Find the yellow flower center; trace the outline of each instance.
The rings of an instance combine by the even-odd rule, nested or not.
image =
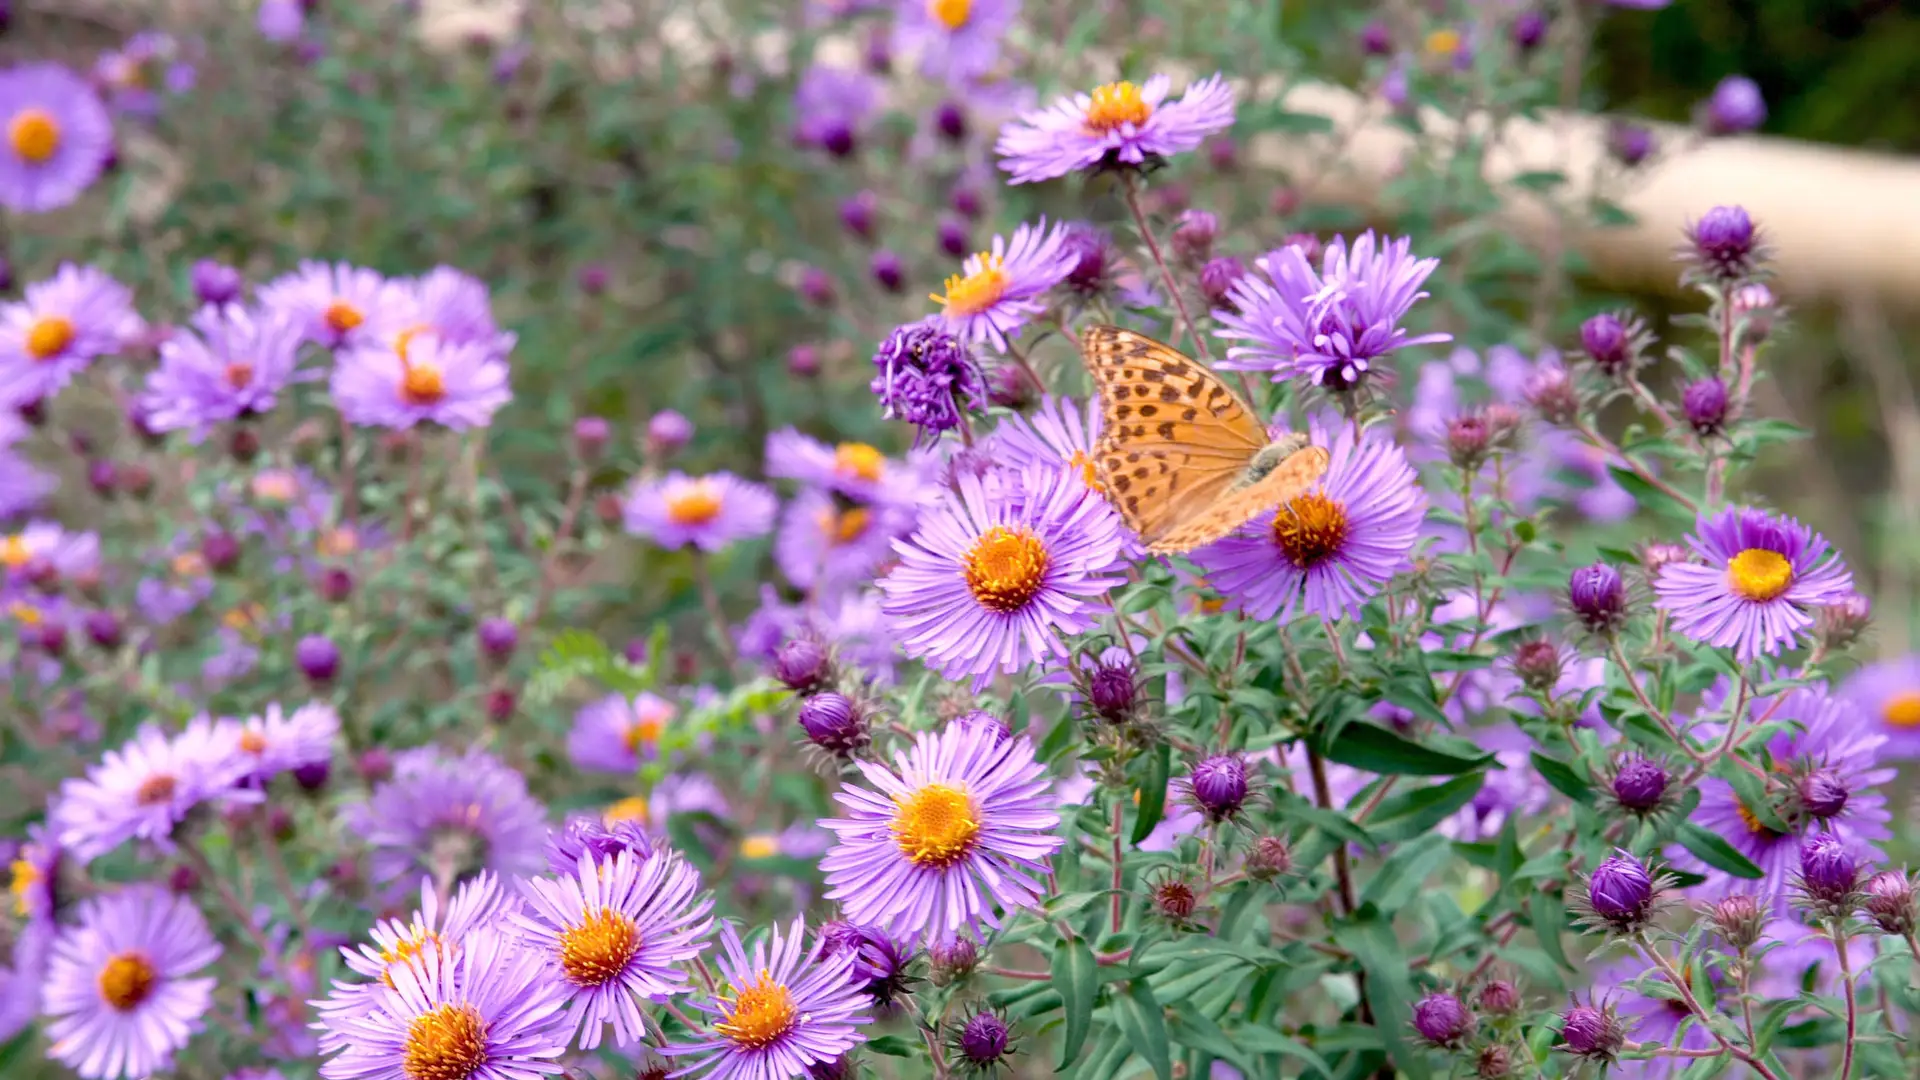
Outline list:
[[[414,338],[424,333],[430,332],[433,328],[425,324],[419,324],[405,329],[397,334],[394,343],[394,350],[404,365],[409,360],[408,349]]]
[[[885,456],[873,446],[860,443],[840,443],[835,452],[835,471],[840,474],[868,482],[881,480],[885,465]]]
[[[355,329],[365,321],[364,315],[357,307],[343,299],[336,299],[326,308],[323,318],[330,330],[338,334],[344,334]]]
[[[1740,551],[1730,560],[1728,566],[1728,581],[1733,590],[1749,600],[1757,602],[1770,601],[1785,592],[1792,582],[1792,567],[1786,558],[1778,552],[1765,549],[1751,548]]]
[[[172,799],[177,788],[177,780],[174,776],[164,773],[155,773],[146,778],[136,790],[136,803],[142,806],[153,806],[168,802]]]
[[[446,395],[443,372],[439,366],[423,362],[407,363],[403,362],[403,372],[400,390],[403,400],[408,404],[416,406],[428,406],[440,402]]]
[[[634,920],[618,911],[603,908],[585,917],[578,925],[569,927],[560,937],[560,965],[569,979],[579,986],[599,986],[620,977],[642,945]]]
[[[445,1004],[414,1018],[409,1025],[402,1062],[403,1073],[410,1080],[466,1080],[488,1063],[487,1024],[472,1005]]]
[[[225,378],[229,386],[236,391],[245,390],[252,382],[254,375],[254,369],[251,364],[237,362],[228,364],[225,370]]]
[[[11,864],[11,879],[8,892],[14,897],[14,908],[16,915],[23,916],[29,914],[29,894],[44,880],[40,868],[26,858],[17,858]]]
[[[738,996],[729,1003],[725,1020],[715,1025],[716,1030],[742,1048],[759,1049],[771,1044],[785,1035],[794,1027],[799,1015],[788,988],[772,979],[769,971],[762,969],[756,981],[740,989]]]
[[[740,843],[739,854],[743,859],[765,859],[777,856],[780,851],[778,837],[768,834],[756,834],[745,837]]]
[[[116,955],[109,960],[98,976],[99,991],[103,1000],[114,1009],[123,1013],[132,1011],[148,998],[157,980],[157,974],[151,962],[141,952],[130,950]]]
[[[698,526],[708,524],[718,516],[721,510],[721,499],[717,486],[704,478],[693,482],[668,496],[667,501],[668,518],[676,524],[684,526]]]
[[[1009,285],[1003,258],[987,253],[980,253],[975,256],[979,268],[968,275],[950,275],[945,282],[946,295],[930,294],[930,298],[943,306],[948,316],[970,316],[987,310],[1000,300]]]
[[[1105,133],[1129,124],[1137,128],[1145,123],[1152,113],[1152,106],[1143,99],[1139,87],[1127,80],[1103,85],[1094,89],[1085,116],[1085,126],[1095,133]]]
[[[0,564],[11,569],[18,569],[26,565],[33,558],[23,534],[15,533],[0,540]]]
[[[1890,697],[1882,707],[1882,717],[1884,722],[1891,726],[1906,728],[1920,727],[1920,691],[1909,690],[1898,693]]]
[[[897,810],[891,825],[896,844],[912,863],[924,867],[945,868],[960,860],[973,848],[980,829],[972,801],[964,790],[943,784],[935,783],[923,786],[906,799],[896,799]]]
[[[44,316],[35,321],[28,329],[25,346],[28,354],[34,360],[43,362],[58,358],[72,343],[76,333],[73,323],[67,318],[60,316]]]
[[[1337,553],[1344,543],[1348,530],[1348,521],[1344,504],[1318,493],[1310,493],[1292,500],[1276,513],[1272,527],[1274,541],[1297,568],[1306,569]]]
[[[248,729],[243,731],[239,739],[240,750],[257,756],[264,753],[268,746],[268,741],[262,732],[252,729]]]
[[[870,514],[868,510],[856,507],[837,513],[831,510],[823,512],[819,522],[821,529],[836,546],[849,544],[863,536],[870,522]]]
[[[1021,610],[1040,592],[1050,565],[1050,556],[1044,544],[1029,530],[995,526],[981,536],[966,554],[963,573],[972,595],[983,608],[1003,614]]]
[[[1736,802],[1736,812],[1751,834],[1757,837],[1770,838],[1775,838],[1780,835],[1761,821],[1753,811],[1744,802]]]
[[[408,962],[431,947],[437,950],[444,946],[444,941],[436,932],[415,923],[411,928],[412,932],[409,937],[397,941],[394,945],[379,954],[386,967],[381,977],[388,987],[393,987],[392,969]]]
[[[59,148],[62,136],[59,123],[51,113],[43,109],[30,107],[19,112],[9,123],[8,135],[12,148],[19,157],[30,164],[41,164],[52,158]]]
[[[971,16],[972,0],[928,0],[927,10],[929,15],[952,31],[957,31],[967,24]]]
[[[628,750],[636,753],[644,746],[652,746],[658,742],[663,732],[669,714],[656,710],[648,710],[635,718],[633,723],[627,727],[623,737]]]
[[[619,800],[609,805],[603,812],[603,822],[610,825],[618,822],[631,821],[644,824],[650,820],[650,813],[648,801],[644,796],[631,796]]]
[[[1069,470],[1078,472],[1087,486],[1096,491],[1105,492],[1105,487],[1099,477],[1099,470],[1095,463],[1084,451],[1075,450],[1068,463]]]
[[[1462,44],[1461,34],[1456,30],[1449,28],[1436,29],[1428,34],[1425,40],[1425,46],[1428,53],[1438,57],[1451,57],[1458,52]]]

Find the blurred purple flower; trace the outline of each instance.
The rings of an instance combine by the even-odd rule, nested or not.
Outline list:
[[[641,481],[625,497],[623,511],[626,530],[669,550],[691,545],[708,552],[718,551],[736,541],[764,536],[771,530],[778,500],[765,486],[745,481],[725,471],[694,477],[674,470],[663,478]]]
[[[1042,181],[1098,166],[1136,165],[1195,149],[1209,137],[1233,126],[1235,90],[1218,73],[1189,86],[1178,100],[1167,102],[1171,81],[1166,75],[1155,75],[1139,85],[1125,81],[1106,84],[1025,114],[1002,128],[995,147],[1002,169],[1010,173],[1012,184]]]
[[[193,319],[194,330],[176,330],[159,348],[159,365],[149,374],[141,403],[149,427],[156,431],[191,430],[198,442],[218,424],[271,412],[281,391],[294,381],[302,340],[301,329],[282,311],[267,308],[254,312],[236,305],[203,308]]]
[[[101,174],[113,145],[112,121],[104,104],[85,80],[64,66],[52,63],[29,63],[0,71],[0,126],[6,137],[0,144],[0,206],[30,215],[54,210],[74,202]]]
[[[131,290],[96,268],[65,263],[50,278],[26,286],[23,299],[0,305],[0,409],[27,406],[53,396],[96,358],[120,352],[139,317],[133,311]]]
[[[855,149],[859,134],[878,103],[880,84],[873,76],[860,70],[816,64],[803,73],[795,92],[794,105],[795,124],[794,138],[801,145],[823,149],[836,156],[845,156]]]
[[[896,0],[892,44],[893,52],[917,56],[921,73],[928,78],[941,79],[959,87],[989,72],[999,60],[1001,41],[1019,13],[1020,0]]]

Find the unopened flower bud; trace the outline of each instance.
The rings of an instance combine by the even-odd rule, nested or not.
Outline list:
[[[1515,19],[1511,28],[1511,39],[1518,50],[1525,52],[1537,48],[1546,38],[1548,27],[1547,17],[1540,11],[1522,11]]]
[[[323,599],[331,603],[342,603],[351,596],[354,585],[352,574],[343,568],[333,567],[322,571],[317,582],[317,590]]]
[[[1738,206],[1719,206],[1711,209],[1687,229],[1693,257],[1700,269],[1713,278],[1722,281],[1733,281],[1750,275],[1757,255],[1757,230],[1745,209]]]
[[[88,637],[95,645],[108,650],[116,649],[124,642],[124,628],[119,618],[110,611],[97,610],[89,612],[85,620],[85,629]]]
[[[1037,401],[1032,381],[1019,366],[1012,364],[1003,364],[987,372],[989,399],[993,405],[1022,412]]]
[[[946,218],[939,223],[937,231],[938,244],[942,251],[955,258],[965,257],[970,249],[969,238],[964,224],[951,218]]]
[[[1596,315],[1583,322],[1580,329],[1582,349],[1598,369],[1609,376],[1616,376],[1630,369],[1634,360],[1631,328],[1618,316],[1609,312]]]
[[[1750,282],[1734,290],[1731,300],[1734,312],[1741,320],[1741,338],[1747,344],[1758,345],[1770,337],[1779,314],[1773,294],[1763,282]]]
[[[810,693],[832,683],[833,673],[827,650],[819,641],[809,637],[799,637],[788,641],[781,646],[775,656],[774,677],[789,689],[802,694]]]
[[[856,705],[843,694],[826,690],[808,698],[799,706],[798,721],[810,740],[816,745],[838,756],[847,756],[866,745],[870,738],[867,726]]]
[[[1851,593],[1838,601],[1821,607],[1816,612],[1816,634],[1830,652],[1844,650],[1857,642],[1871,624],[1871,603],[1866,597],[1856,593]]]
[[[323,760],[303,764],[293,769],[293,775],[296,782],[303,790],[310,792],[318,791],[324,788],[330,776],[330,763]]]
[[[1800,778],[1796,786],[1795,800],[1799,809],[1812,818],[1823,820],[1835,817],[1845,810],[1851,794],[1843,776],[1836,770],[1829,767],[1820,767]]]
[[[787,368],[790,374],[803,378],[812,378],[819,375],[822,367],[820,351],[818,347],[810,343],[800,343],[792,347],[787,353]]]
[[[1563,368],[1553,364],[1543,364],[1526,380],[1523,393],[1529,405],[1548,423],[1564,426],[1577,418],[1580,407],[1580,395],[1571,378]]]
[[[576,285],[587,296],[597,296],[605,292],[610,282],[610,271],[604,263],[593,262],[582,266],[576,273]]]
[[[1393,51],[1392,35],[1389,28],[1384,21],[1375,20],[1368,23],[1362,30],[1359,37],[1359,44],[1365,54],[1375,56],[1387,56]]]
[[[1066,227],[1063,238],[1065,252],[1074,256],[1074,262],[1064,281],[1071,289],[1084,294],[1098,293],[1107,286],[1113,257],[1108,236],[1101,230],[1083,223],[1073,223]]]
[[[1211,304],[1216,307],[1234,309],[1229,293],[1233,286],[1247,275],[1246,267],[1239,259],[1229,256],[1220,256],[1209,260],[1202,268],[1200,275],[1201,290]]]
[[[154,485],[154,474],[150,468],[139,462],[129,463],[118,471],[118,479],[120,490],[131,498],[143,499],[152,492]]]
[[[1559,649],[1550,641],[1535,639],[1520,642],[1514,649],[1511,659],[1513,671],[1527,688],[1537,693],[1550,693],[1558,683],[1564,670],[1564,663]]]
[[[1005,1020],[992,1011],[983,1011],[970,1018],[963,1027],[956,1042],[960,1057],[975,1071],[982,1072],[996,1069],[1008,1053],[1010,1040],[1010,1030]]]
[[[1706,910],[1716,933],[1738,952],[1743,952],[1753,947],[1765,932],[1771,913],[1754,896],[1742,893],[1731,895],[1720,900]]]
[[[855,236],[862,239],[870,239],[873,233],[878,204],[878,196],[870,190],[862,190],[841,204],[840,217],[843,225]]]
[[[1100,717],[1114,723],[1124,722],[1132,717],[1138,699],[1138,673],[1133,656],[1124,649],[1113,647],[1102,652],[1089,680],[1089,703]]]
[[[1230,818],[1238,813],[1249,795],[1247,770],[1244,758],[1237,754],[1227,753],[1209,756],[1193,768],[1187,782],[1195,805],[1211,820],[1218,821]]]
[[[180,864],[172,868],[168,876],[168,885],[172,892],[182,894],[191,893],[197,889],[200,883],[200,876],[192,865]]]
[[[1176,922],[1182,922],[1191,917],[1197,906],[1197,898],[1191,886],[1179,878],[1169,878],[1153,886],[1152,899],[1156,912],[1163,917]]]
[[[1205,149],[1210,163],[1215,170],[1225,173],[1235,172],[1239,162],[1238,145],[1230,135],[1220,135],[1208,142]]]
[[[1885,933],[1902,936],[1914,933],[1916,926],[1920,921],[1920,912],[1917,908],[1914,882],[1906,871],[1885,870],[1874,874],[1867,882],[1864,888],[1863,912]]]
[[[1576,618],[1584,628],[1593,633],[1613,633],[1623,626],[1627,617],[1627,599],[1625,583],[1618,570],[1605,562],[1575,569],[1569,577],[1568,592],[1569,605]]]
[[[230,533],[219,531],[210,534],[203,538],[200,547],[200,553],[206,564],[213,572],[224,573],[230,571],[238,565],[242,552],[239,540]]]
[[[1496,979],[1487,983],[1481,988],[1477,997],[1477,1005],[1483,1011],[1494,1016],[1504,1016],[1516,1013],[1521,1007],[1522,1003],[1518,988],[1512,983],[1502,979]]]
[[[1613,1061],[1624,1042],[1624,1031],[1610,1008],[1575,1002],[1562,1016],[1562,1046],[1569,1053],[1605,1062]]]
[[[1686,420],[1695,432],[1703,436],[1713,436],[1722,433],[1728,418],[1729,396],[1725,383],[1717,377],[1710,376],[1687,385],[1682,393],[1682,406]]]
[[[936,130],[949,141],[958,142],[964,139],[968,131],[967,118],[963,105],[951,100],[941,102],[936,108],[934,118]]]
[[[1647,814],[1659,809],[1666,800],[1670,777],[1664,766],[1648,757],[1633,752],[1622,760],[1615,771],[1610,787],[1614,799],[1621,808],[1636,814]]]
[[[647,448],[650,455],[662,458],[670,456],[685,446],[691,439],[694,433],[694,426],[686,417],[674,410],[666,409],[655,413],[649,420],[646,433]]]
[[[498,617],[491,617],[482,621],[477,630],[477,639],[482,653],[489,659],[497,663],[506,661],[516,649],[519,638],[517,626],[509,619]]]
[[[1435,1047],[1451,1049],[1459,1047],[1471,1037],[1477,1026],[1475,1019],[1462,1001],[1451,993],[1437,991],[1428,994],[1416,1003],[1413,1010],[1413,1026],[1422,1039]]]
[[[1598,864],[1587,880],[1587,904],[1593,915],[1616,931],[1629,932],[1639,929],[1652,912],[1655,899],[1655,887],[1652,875],[1645,865],[1625,851],[1618,851]]]
[[[930,947],[929,954],[932,981],[937,985],[944,986],[963,979],[972,973],[978,965],[980,957],[977,945],[968,937],[960,936],[947,941],[939,942]]]
[[[1717,85],[1706,105],[1704,122],[1709,133],[1717,135],[1737,134],[1757,129],[1767,117],[1766,103],[1759,87],[1752,79],[1742,75],[1728,75]]]
[[[1858,863],[1843,841],[1831,834],[1816,834],[1804,840],[1800,852],[1800,884],[1806,898],[1817,911],[1836,916],[1851,914],[1857,901],[1860,872]]]
[[[1503,1044],[1493,1044],[1484,1048],[1477,1057],[1475,1065],[1475,1080],[1505,1080],[1512,1076],[1512,1052]]]
[[[295,833],[295,823],[291,812],[282,806],[274,805],[268,812],[266,825],[268,834],[278,841],[285,841],[291,839]]]
[[[383,748],[373,747],[361,753],[355,762],[355,768],[364,781],[370,784],[382,782],[392,776],[394,769],[391,754]]]
[[[243,464],[253,461],[257,456],[261,448],[261,442],[257,431],[249,425],[243,424],[233,429],[229,437],[228,446],[229,452],[234,460]]]
[[[487,719],[497,723],[503,723],[514,715],[517,708],[517,696],[511,688],[500,687],[489,690],[485,695],[484,708]]]
[[[899,255],[891,250],[882,249],[873,253],[870,259],[870,272],[876,283],[889,292],[899,293],[904,287],[904,266]]]
[[[1248,876],[1256,880],[1269,880],[1287,873],[1293,866],[1292,854],[1283,838],[1269,835],[1258,838],[1245,858],[1244,869]]]
[[[112,498],[117,492],[117,471],[113,462],[103,459],[97,459],[88,464],[86,478],[89,488],[100,498]]]
[[[1648,543],[1641,549],[1640,560],[1649,582],[1657,581],[1661,570],[1668,565],[1692,561],[1692,554],[1688,548],[1680,544],[1656,541]]]
[[[234,302],[240,297],[243,282],[240,272],[235,268],[207,259],[195,261],[191,269],[191,283],[197,299],[202,305],[222,305]]]
[[[333,641],[323,636],[314,635],[302,638],[296,645],[295,654],[296,664],[307,678],[315,684],[324,684],[331,682],[337,676],[341,658],[339,649]]]
[[[1191,263],[1200,263],[1208,258],[1219,229],[1219,222],[1217,216],[1205,210],[1189,209],[1181,214],[1172,235],[1172,243],[1177,256]]]
[[[605,418],[594,416],[583,416],[576,419],[573,426],[573,444],[576,454],[584,461],[590,463],[597,462],[611,438],[611,426]]]
[[[1655,138],[1651,130],[1643,126],[1618,120],[1609,127],[1607,142],[1608,151],[1622,164],[1631,168],[1641,163],[1651,156],[1655,148]]]
[[[949,203],[954,211],[969,219],[977,219],[984,213],[985,207],[984,200],[978,188],[968,183],[963,183],[956,186],[950,194]]]
[[[834,280],[830,274],[822,268],[809,266],[803,269],[799,280],[798,291],[808,302],[820,307],[831,307],[837,298],[837,290]]]

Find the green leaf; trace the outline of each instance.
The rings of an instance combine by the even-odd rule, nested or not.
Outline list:
[[[1064,1070],[1078,1057],[1089,1033],[1094,1002],[1099,986],[1096,961],[1089,945],[1082,938],[1061,941],[1056,947],[1051,965],[1052,985],[1061,995],[1065,1020],[1060,1060],[1056,1070]]]
[[[1566,174],[1556,170],[1534,170],[1520,173],[1510,178],[1508,182],[1516,186],[1532,191],[1544,193],[1565,185],[1567,181]]]
[[[1363,906],[1370,904],[1387,913],[1398,911],[1412,901],[1427,879],[1452,853],[1445,837],[1429,835],[1401,847],[1385,860],[1363,890],[1360,901]]]
[[[1326,1061],[1312,1049],[1295,1039],[1263,1027],[1250,1025],[1236,1030],[1234,1035],[1245,1048],[1261,1053],[1276,1053],[1292,1057],[1302,1062],[1314,1071],[1330,1080],[1333,1075]]]
[[[919,1045],[897,1035],[884,1035],[876,1037],[869,1038],[865,1044],[866,1049],[880,1054],[897,1057],[912,1057],[917,1055],[920,1049]]]
[[[1135,1052],[1152,1067],[1158,1080],[1172,1080],[1172,1068],[1164,1013],[1146,979],[1133,979],[1125,996],[1114,999],[1114,1016],[1117,1024]]]
[[[1570,765],[1534,750],[1529,757],[1536,772],[1554,789],[1583,804],[1592,804],[1594,797],[1591,784]]]
[[[1528,919],[1543,951],[1559,966],[1570,971],[1576,967],[1569,962],[1562,946],[1561,937],[1569,922],[1564,904],[1557,895],[1540,890],[1529,893],[1527,904]]]
[[[1148,774],[1137,791],[1138,809],[1130,842],[1136,846],[1145,840],[1161,820],[1169,782],[1171,746],[1163,741],[1148,753]]]
[[[1482,788],[1487,774],[1483,771],[1475,771],[1438,784],[1431,784],[1409,791],[1402,791],[1383,800],[1369,819],[1369,830],[1385,839],[1404,839],[1423,834],[1472,801]]]
[[[1608,471],[1616,482],[1631,494],[1644,507],[1667,508],[1680,513],[1688,513],[1687,508],[1672,496],[1656,487],[1631,470],[1617,465],[1608,465]]]
[[[1411,1028],[1412,990],[1407,956],[1397,940],[1390,922],[1382,918],[1363,915],[1335,928],[1334,942],[1354,955],[1365,976],[1366,998],[1391,1059],[1410,1080],[1429,1080],[1431,1075],[1424,1053],[1408,1044],[1406,1034]]]
[[[1740,878],[1761,879],[1765,873],[1743,855],[1721,836],[1691,822],[1682,822],[1674,836],[1684,848],[1710,866]]]
[[[1368,722],[1356,722],[1345,725],[1324,752],[1327,759],[1371,772],[1393,775],[1455,775],[1476,770],[1494,758],[1491,754],[1466,755],[1446,751],[1408,739],[1382,726]]]
[[[1321,809],[1295,796],[1283,801],[1280,810],[1282,816],[1301,821],[1328,834],[1339,842],[1358,844],[1370,850],[1378,849],[1379,843],[1368,831],[1337,811]]]
[[[1409,710],[1421,719],[1442,729],[1451,728],[1452,722],[1434,700],[1431,678],[1402,677],[1389,682],[1381,689],[1382,697],[1390,703]]]
[[[1239,1045],[1189,1000],[1178,1000],[1172,1006],[1174,1013],[1169,1034],[1173,1042],[1197,1049],[1227,1062],[1246,1076],[1252,1076],[1258,1071]]]

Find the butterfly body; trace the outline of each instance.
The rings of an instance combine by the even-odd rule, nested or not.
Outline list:
[[[1081,336],[1082,355],[1101,395],[1103,426],[1094,455],[1104,491],[1126,521],[1156,554],[1183,553],[1228,535],[1264,511],[1280,506],[1308,490],[1328,468],[1328,453],[1294,432],[1272,441],[1251,407],[1203,364],[1162,343],[1120,327],[1090,326]]]

